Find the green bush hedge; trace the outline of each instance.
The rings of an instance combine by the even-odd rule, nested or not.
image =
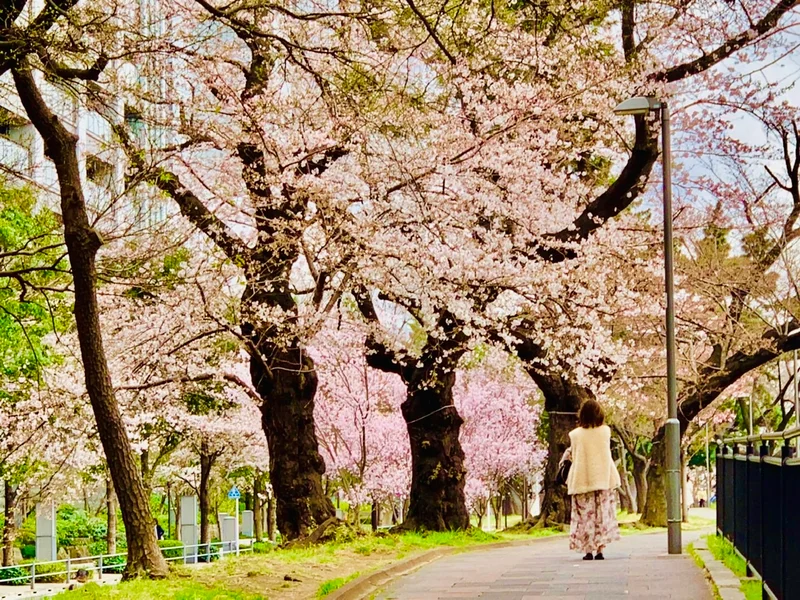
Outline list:
[[[123,572],[126,561],[126,556],[115,556],[111,557],[103,557],[103,567],[102,572],[105,574],[119,574]]]
[[[252,545],[253,553],[258,554],[267,553],[271,552],[274,548],[273,544],[266,542],[254,542]]]
[[[2,585],[27,585],[30,581],[30,572],[29,568],[18,566],[13,566],[11,567],[4,567],[0,568],[0,581],[15,578],[13,581],[3,581]]]
[[[36,548],[35,544],[31,545],[32,544],[27,544],[20,547],[22,558],[26,560],[34,559],[36,555]]]
[[[170,559],[176,559],[183,556],[183,543],[177,540],[159,540],[159,545],[165,558]]]

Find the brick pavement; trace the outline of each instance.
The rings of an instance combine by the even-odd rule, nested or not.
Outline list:
[[[438,560],[399,580],[376,596],[380,600],[444,600],[467,599],[494,600],[537,600],[541,598],[565,600],[605,600],[618,598],[650,600],[711,600],[713,596],[705,577],[689,555],[669,556],[666,552],[666,533],[625,536],[606,550],[606,561],[583,561],[580,555],[569,551],[567,538],[557,538],[540,541],[530,545],[462,553]],[[685,532],[684,544],[697,538],[700,534]]]

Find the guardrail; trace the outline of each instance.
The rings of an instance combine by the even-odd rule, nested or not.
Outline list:
[[[79,571],[89,573],[96,572],[100,581],[107,574],[121,573],[127,563],[127,553],[117,553],[115,554],[106,554],[20,564],[7,567],[0,567],[0,573],[5,569],[17,569],[26,573],[12,577],[0,578],[0,585],[9,584],[19,586],[20,582],[29,584],[30,588],[34,590],[38,577],[39,583],[63,577],[67,583],[77,578]],[[202,544],[172,546],[161,549],[167,562],[181,561],[187,564],[208,563],[231,554],[254,552],[253,539],[244,539],[237,542],[213,542]],[[44,565],[60,565],[64,565],[63,569],[52,570]]]
[[[748,572],[761,578],[764,598],[783,600],[800,597],[800,568],[800,512],[795,508],[800,500],[800,461],[789,441],[800,437],[800,428],[794,428],[786,431],[728,438],[718,442],[717,463],[717,528],[719,533],[731,542],[736,550],[747,563]]]

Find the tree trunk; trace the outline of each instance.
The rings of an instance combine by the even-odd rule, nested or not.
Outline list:
[[[268,500],[267,521],[267,529],[269,540],[275,542],[277,538],[277,515],[276,502],[273,496],[270,496]]]
[[[108,476],[106,479],[106,497],[107,519],[107,532],[106,536],[107,546],[107,554],[116,554],[117,519],[117,511],[115,494],[112,480]]]
[[[407,398],[401,406],[409,434],[412,463],[412,478],[408,513],[400,528],[414,530],[444,531],[466,529],[470,525],[464,492],[465,478],[464,453],[459,440],[459,432],[463,421],[453,404],[452,390],[456,376],[453,370],[440,372],[435,361],[429,360],[428,367],[417,368],[412,379],[408,382]],[[435,382],[428,386],[429,381]]]
[[[261,496],[263,490],[262,489],[260,473],[257,470],[253,482],[253,513],[254,535],[255,541],[260,541],[263,537],[263,502]]]
[[[667,527],[666,494],[666,440],[662,437],[654,441],[650,459],[650,465],[646,477],[647,490],[641,520],[645,525],[656,527]]]
[[[144,487],[118,406],[108,369],[100,326],[100,312],[96,295],[97,278],[95,260],[102,241],[89,222],[84,199],[77,153],[77,137],[67,130],[47,106],[37,87],[32,72],[24,62],[12,72],[18,93],[28,116],[44,140],[45,153],[55,164],[59,184],[65,240],[73,277],[75,319],[84,370],[86,387],[93,411],[97,428],[120,505],[126,530],[128,558],[123,578],[128,579],[144,575],[163,578],[167,573],[167,566],[157,543],[154,519],[150,511],[149,498]]]
[[[371,505],[371,529],[374,533],[378,530],[379,525],[380,513],[379,505],[373,498]]]
[[[11,566],[13,563],[13,551],[17,528],[16,519],[17,500],[18,496],[17,490],[17,486],[11,484],[6,480],[4,483],[4,523],[2,541],[2,566]]]
[[[215,460],[214,454],[209,451],[208,444],[205,440],[201,442],[200,451],[200,480],[198,492],[199,498],[200,522],[200,544],[208,544],[210,540],[209,535],[209,526],[210,504],[209,485],[212,467]]]
[[[632,456],[633,468],[633,475],[636,492],[636,496],[637,512],[644,512],[648,495],[648,474],[650,466],[650,460],[644,457],[633,454]]]
[[[268,441],[270,464],[270,480],[276,500],[277,525],[284,540],[290,540],[307,536],[319,526],[335,516],[335,510],[331,501],[324,493],[322,482],[325,467],[319,448],[314,425],[314,399],[317,388],[317,376],[313,361],[302,348],[281,349],[264,343],[259,356],[252,356],[250,361],[252,381],[262,400],[262,425]],[[269,375],[263,366],[268,356],[271,367]]]
[[[544,498],[542,502],[538,526],[543,527],[569,523],[570,519],[571,505],[566,486],[556,483],[559,461],[570,444],[568,433],[577,425],[576,415],[569,411],[548,412],[549,421],[548,442],[548,454],[543,479]],[[577,409],[573,412],[577,413]]]

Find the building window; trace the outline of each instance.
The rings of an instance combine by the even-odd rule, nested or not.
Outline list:
[[[87,179],[105,190],[112,191],[113,187],[113,182],[114,170],[112,165],[94,156],[88,155],[85,162]]]

